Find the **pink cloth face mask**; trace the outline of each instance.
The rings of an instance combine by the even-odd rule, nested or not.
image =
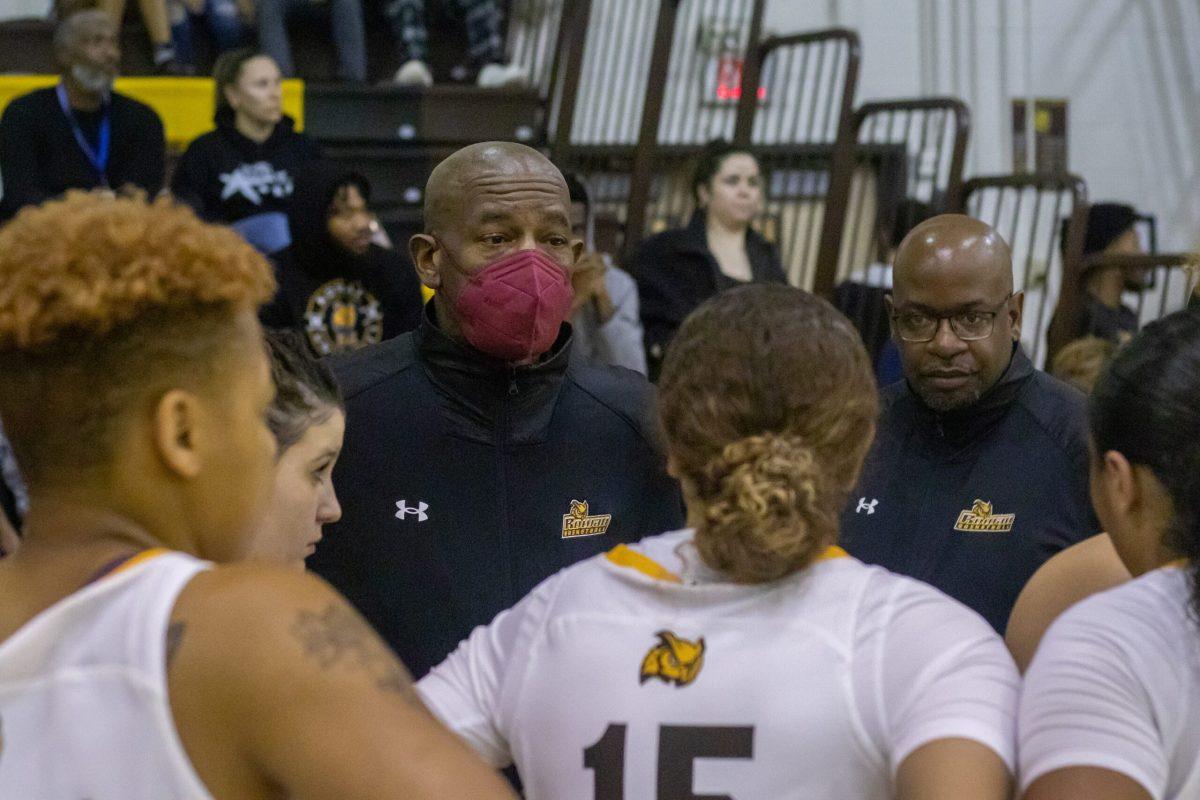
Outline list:
[[[549,350],[558,336],[561,325],[570,314],[573,292],[567,270],[540,249],[525,249],[516,251],[487,264],[474,274],[468,276],[450,256],[451,265],[469,278],[452,300],[461,332],[471,345],[486,354],[514,363],[530,362]]]

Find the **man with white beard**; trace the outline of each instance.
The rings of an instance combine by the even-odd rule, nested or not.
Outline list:
[[[3,182],[3,197],[0,201],[0,222],[27,205],[38,204],[73,188],[118,190],[130,184],[155,196],[164,185],[165,147],[162,121],[150,107],[111,90],[121,62],[117,28],[103,11],[91,10],[72,13],[59,24],[54,34],[54,50],[62,79],[53,87],[36,90],[14,100],[0,118],[0,178]]]

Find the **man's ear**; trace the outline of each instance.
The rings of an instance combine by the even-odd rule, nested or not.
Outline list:
[[[430,289],[437,290],[441,285],[441,279],[440,270],[433,255],[441,246],[435,238],[427,234],[415,234],[410,238],[409,243],[410,254],[419,278],[422,284]]]
[[[1008,315],[1009,315],[1013,341],[1020,341],[1021,335],[1021,324],[1023,312],[1023,306],[1024,294],[1022,290],[1014,293],[1009,302],[1008,307]]]
[[[203,459],[200,453],[201,421],[203,416],[199,399],[193,394],[177,389],[166,392],[159,400],[154,410],[153,423],[153,438],[159,457],[168,470],[180,477],[187,479],[194,478],[200,471],[203,465]]]
[[[572,267],[573,267],[577,264],[584,253],[585,249],[585,245],[582,239],[576,239],[571,242],[571,247],[573,256]]]

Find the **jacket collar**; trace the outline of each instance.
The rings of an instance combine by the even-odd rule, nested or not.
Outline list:
[[[1009,365],[998,381],[974,403],[967,407],[947,412],[938,412],[927,406],[905,380],[905,391],[915,406],[918,426],[931,440],[943,442],[957,448],[965,447],[983,437],[1002,420],[1034,373],[1035,369],[1019,344],[1015,344]]]
[[[683,230],[681,251],[698,254],[705,258],[709,264],[718,287],[736,286],[737,281],[724,275],[708,246],[706,211],[698,207],[693,213],[687,225]],[[750,262],[752,279],[756,281],[767,281],[775,279],[777,270],[773,269],[773,248],[755,229],[751,228],[746,231],[745,249]]]
[[[483,353],[450,337],[437,324],[434,302],[429,301],[423,319],[414,333],[415,344],[422,369],[444,399],[443,408],[468,438],[497,443],[534,443],[545,440],[556,403],[569,364],[572,336],[570,324],[563,324],[558,338],[550,351],[534,364],[514,366]]]

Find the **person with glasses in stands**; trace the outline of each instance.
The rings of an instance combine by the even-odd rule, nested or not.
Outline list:
[[[1083,394],[1035,368],[1020,346],[1023,294],[1014,290],[1011,251],[1000,235],[985,223],[962,215],[941,215],[918,225],[901,243],[895,260],[893,290],[887,301],[893,337],[900,353],[905,378],[884,390],[877,436],[858,485],[842,514],[844,546],[859,559],[926,581],[971,607],[1003,633],[1013,603],[1028,578],[1049,556],[1099,531],[1088,497],[1085,407]]]

